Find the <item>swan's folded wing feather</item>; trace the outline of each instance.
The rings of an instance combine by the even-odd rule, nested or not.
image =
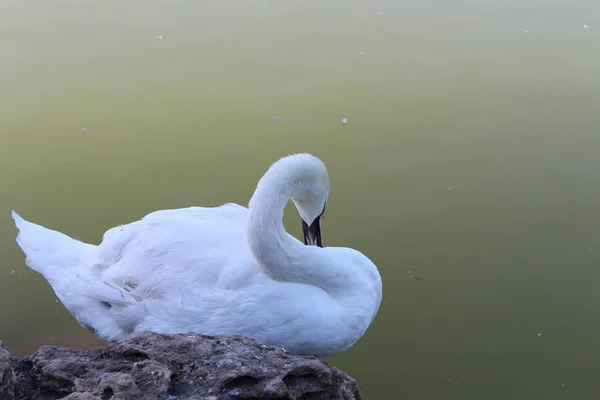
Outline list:
[[[94,282],[91,280],[78,274],[77,278],[81,280],[86,285],[85,290],[81,290],[81,292],[85,297],[103,302],[113,306],[119,306],[123,307],[134,304],[144,299],[127,289],[125,283],[121,286],[112,282],[102,281],[98,281]]]

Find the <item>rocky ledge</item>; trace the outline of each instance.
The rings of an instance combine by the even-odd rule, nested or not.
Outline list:
[[[105,347],[79,350],[56,346],[42,346],[33,355],[21,358],[12,357],[0,341],[0,400],[26,399],[47,400],[61,399],[70,400],[159,400],[213,400],[304,399],[359,400],[361,396],[354,381],[350,376],[314,357],[295,356],[280,348],[263,345],[251,339],[237,336],[223,336],[215,337],[191,334],[163,335],[146,332],[128,336]]]

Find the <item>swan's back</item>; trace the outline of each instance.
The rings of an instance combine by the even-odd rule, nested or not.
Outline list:
[[[247,272],[252,269],[251,256],[246,246],[244,232],[248,209],[232,204],[214,208],[193,207],[182,209],[156,211],[135,222],[113,228],[105,233],[102,243],[97,247],[96,262],[95,268],[102,272],[103,277],[108,280],[123,279],[136,281],[140,291],[166,292],[175,289],[175,283],[198,286],[208,286],[217,284],[220,276],[230,264],[236,264],[239,270]]]

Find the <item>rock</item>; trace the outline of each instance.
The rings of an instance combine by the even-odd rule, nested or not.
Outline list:
[[[10,397],[14,396],[14,387],[16,383],[16,377],[10,363],[10,356],[4,344],[0,341],[0,399],[10,398]]]
[[[43,346],[33,355],[22,358],[10,357],[0,341],[0,399],[77,400],[163,400],[225,400],[244,399],[248,400],[271,399],[275,400],[294,399],[360,400],[361,396],[353,379],[339,370],[314,357],[295,356],[280,348],[264,345],[248,338],[237,336],[207,336],[192,334],[163,335],[146,332],[127,336],[105,347],[82,350],[77,350],[56,346]]]

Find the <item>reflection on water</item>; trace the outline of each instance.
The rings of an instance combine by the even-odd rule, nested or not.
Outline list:
[[[373,327],[352,349],[328,361],[354,375],[367,399],[379,399],[395,393],[411,399],[591,398],[598,393],[600,284],[598,253],[590,250],[600,242],[599,80],[600,6],[597,2],[475,1],[343,1],[289,3],[249,0],[231,4],[224,2],[106,2],[10,0],[0,3],[0,178],[4,185],[0,200],[0,337],[16,355],[31,352],[43,342],[83,347],[102,343],[77,325],[39,275],[27,269],[15,242],[10,210],[16,209],[27,219],[96,244],[106,229],[157,209],[236,202],[246,204],[259,177],[273,160],[293,152],[309,151],[325,160],[333,186],[323,231],[325,244],[355,247],[377,262],[384,280],[384,301]],[[286,227],[299,236],[298,217],[288,208]]]

